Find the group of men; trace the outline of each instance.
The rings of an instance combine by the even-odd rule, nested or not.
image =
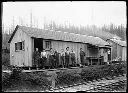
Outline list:
[[[34,67],[41,68],[47,68],[45,67],[49,68],[53,68],[51,69],[58,68],[60,66],[62,66],[64,68],[69,68],[70,66],[74,66],[78,65],[76,63],[76,61],[75,53],[72,48],[70,53],[69,48],[70,47],[67,47],[65,52],[64,49],[61,49],[61,53],[57,52],[57,51],[52,49],[51,47],[49,52],[44,49],[42,50],[44,51],[39,52],[37,47],[35,52],[34,50],[33,63],[34,61],[33,65]],[[80,49],[80,56],[81,64],[84,65],[84,59],[85,53],[82,49],[81,47]]]

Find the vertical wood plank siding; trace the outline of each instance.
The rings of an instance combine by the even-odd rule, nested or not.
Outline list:
[[[121,57],[122,59],[122,48],[124,47],[120,47],[122,46],[117,45],[117,57]]]
[[[25,33],[19,29],[18,28],[18,32],[17,30],[10,44],[10,65],[24,66],[22,65],[24,64],[26,66],[31,66],[32,64],[32,55],[31,57],[32,53],[32,49],[31,51],[32,47],[31,42],[31,38]],[[23,42],[21,41],[25,41],[25,45],[24,43],[25,47],[25,50],[21,50],[16,52],[15,49],[15,43],[19,42]]]
[[[122,60],[124,61],[128,60],[125,58],[127,58],[126,53],[127,55],[126,51],[127,53],[126,47],[122,47]]]
[[[79,54],[80,53],[80,48],[83,48],[83,49],[85,52],[88,52],[86,51],[87,50],[87,45],[86,44],[81,44],[81,43],[74,43],[74,42],[55,41],[53,40],[51,42],[52,47],[54,50],[57,50],[58,52],[61,52],[61,49],[64,49],[64,51],[66,51],[66,47],[69,47],[69,51],[71,51],[72,48],[76,54],[76,59],[78,61],[78,63],[80,62],[80,55]],[[78,60],[77,59],[78,59]]]
[[[112,60],[118,58],[116,57],[121,57],[123,61],[124,59],[126,62],[126,47],[124,47],[110,40],[107,40],[108,42],[112,44],[112,49],[111,47],[112,54],[111,52],[112,56],[111,54],[112,58]]]
[[[10,61],[11,65],[23,66],[21,65],[24,63],[25,59],[24,60],[25,55],[25,51],[23,51],[21,50],[16,52],[15,49],[15,43],[24,41],[25,39],[24,35],[25,37],[25,32],[24,34],[21,30],[17,29],[20,30],[16,32],[14,37],[13,38],[13,39],[10,44],[10,49],[11,47],[10,52],[10,59],[11,63]],[[13,56],[12,57],[12,55],[13,55]]]
[[[34,38],[31,38],[31,44],[32,42],[31,47],[31,67],[33,64],[33,58],[34,46]]]

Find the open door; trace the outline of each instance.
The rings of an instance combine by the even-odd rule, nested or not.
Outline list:
[[[38,48],[39,51],[42,51],[43,49],[43,39],[41,38],[34,38],[34,49],[37,48]]]

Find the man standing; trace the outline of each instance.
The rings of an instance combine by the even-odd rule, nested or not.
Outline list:
[[[38,69],[40,62],[40,54],[38,50],[38,48],[36,48],[36,50],[34,52],[34,57],[33,55],[34,59],[34,65],[33,63],[34,67],[36,67]]]
[[[60,52],[61,58],[61,64],[64,69],[65,67],[65,54],[64,49],[61,49],[61,54]]]
[[[41,63],[41,67],[43,67],[44,69],[47,59],[47,54],[44,48],[42,53],[41,51],[41,59],[42,59]]]
[[[108,62],[108,56],[107,49],[104,49],[104,61],[106,65]]]
[[[109,48],[107,52],[108,52],[108,60],[110,63],[111,59],[111,52]]]
[[[99,58],[101,58],[99,65],[102,65],[104,61],[104,52],[103,54],[104,50],[105,49],[101,48],[99,50]]]
[[[66,49],[65,56],[65,60],[66,66],[68,69],[69,65],[69,58],[70,52],[69,51],[69,47],[67,47]]]
[[[81,64],[84,65],[85,65],[84,61],[85,53],[82,49],[81,47],[80,50],[80,56]]]
[[[70,55],[71,55],[71,62],[72,66],[73,66],[77,65],[75,63],[75,53],[72,48]]]
[[[56,50],[54,54],[55,62],[55,68],[58,68],[59,64],[59,54]]]
[[[49,62],[49,63],[52,69],[53,68],[55,67],[54,55],[54,52],[52,48],[50,49]]]

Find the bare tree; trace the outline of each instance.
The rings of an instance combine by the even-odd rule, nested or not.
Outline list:
[[[33,20],[32,9],[30,11],[30,27],[33,27]]]

